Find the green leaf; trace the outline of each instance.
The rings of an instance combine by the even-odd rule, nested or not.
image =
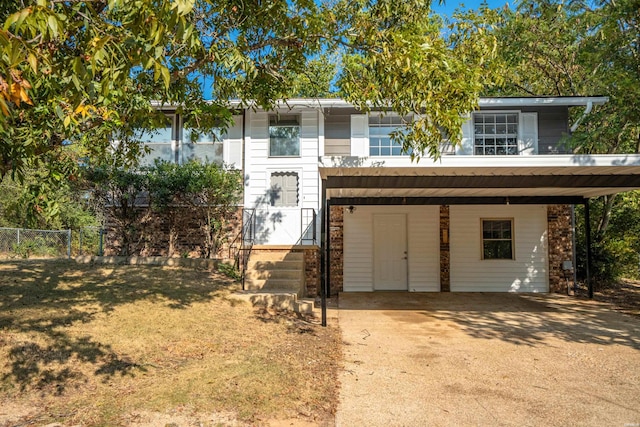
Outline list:
[[[49,15],[47,19],[48,25],[50,29],[54,36],[54,37],[58,37],[58,21],[54,15]]]

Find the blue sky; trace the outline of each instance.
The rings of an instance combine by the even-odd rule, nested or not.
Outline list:
[[[439,13],[447,16],[451,16],[455,10],[459,8],[467,10],[477,10],[483,2],[483,0],[469,0],[461,2],[455,1],[446,1],[443,5],[439,5],[437,0],[432,2],[432,9]],[[515,4],[515,0],[508,1],[506,0],[486,0],[487,3],[490,8],[494,8],[501,7],[508,3],[512,8]]]

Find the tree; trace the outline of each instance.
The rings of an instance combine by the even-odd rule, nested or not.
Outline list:
[[[430,16],[430,1],[350,0],[322,3],[310,0],[239,2],[232,0],[113,0],[52,2],[40,0],[27,4],[20,0],[12,0],[3,11],[4,26],[0,33],[0,136],[3,142],[0,152],[0,177],[8,173],[20,178],[24,170],[39,161],[53,168],[68,144],[81,144],[91,158],[102,158],[110,149],[114,133],[130,134],[133,128],[153,127],[154,110],[150,100],[175,104],[198,117],[199,127],[212,127],[229,114],[229,100],[233,98],[267,107],[295,92],[296,79],[307,71],[308,59],[324,53],[347,53],[339,85],[349,99],[364,109],[371,105],[424,115],[404,138],[406,145],[435,156],[443,131],[454,141],[459,140],[460,115],[474,107],[481,86],[484,57],[492,54],[491,42],[469,27],[451,44],[441,39],[441,24]],[[132,160],[139,151],[133,138],[119,146],[124,160]]]
[[[114,237],[111,244],[118,248],[118,255],[127,256],[138,253],[143,244],[143,236],[144,218],[148,213],[148,209],[140,203],[140,199],[148,190],[148,176],[113,165],[102,165],[104,166],[90,168],[87,172],[87,178],[92,184],[92,196],[97,210],[101,211],[108,218],[113,230]]]
[[[209,258],[217,254],[218,249],[225,235],[225,226],[231,215],[235,214],[239,202],[242,183],[240,173],[225,168],[214,163],[203,163],[193,161],[180,165],[167,162],[158,162],[148,170],[150,206],[153,214],[157,214],[167,226],[169,235],[168,255],[172,256],[176,250],[176,241],[179,233],[185,229],[184,222],[186,218],[195,218],[201,237],[200,251],[203,258]]]
[[[28,170],[22,183],[12,180],[10,176],[6,176],[0,183],[0,226],[37,229],[69,229],[78,230],[87,226],[95,226],[99,224],[99,216],[94,211],[88,200],[88,195],[84,183],[77,180],[64,182],[53,185],[41,176],[47,174],[46,169]],[[37,195],[43,192],[49,193],[49,198],[41,198]],[[50,206],[53,200],[57,201],[55,206]]]
[[[589,2],[580,1],[564,2],[556,0],[522,0],[515,10],[485,10],[482,15],[469,14],[464,18],[471,22],[491,23],[499,46],[495,69],[504,72],[497,79],[505,83],[492,88],[485,93],[496,95],[553,95],[557,96],[608,95],[611,101],[591,112],[579,125],[569,141],[574,152],[587,154],[596,153],[616,154],[640,152],[640,105],[637,100],[640,95],[640,19],[637,0],[625,0]],[[612,195],[596,200],[593,218],[595,234],[594,243],[603,259],[622,253],[616,231],[608,235],[611,218],[617,216],[616,210],[624,209],[627,199]],[[575,124],[582,111],[576,111],[572,119]]]

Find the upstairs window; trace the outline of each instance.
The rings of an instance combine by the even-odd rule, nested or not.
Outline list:
[[[518,121],[519,117],[518,113],[477,113],[473,115],[474,145],[474,154],[479,155],[518,155]]]
[[[149,149],[149,153],[144,155],[140,161],[140,165],[153,165],[156,159],[171,162],[175,162],[175,155],[173,145],[173,141],[176,139],[174,133],[174,126],[175,116],[167,116],[164,125],[152,130],[148,130],[140,132],[139,140]]]
[[[513,244],[513,219],[482,219],[482,259],[514,259]]]
[[[183,138],[181,150],[181,162],[185,163],[191,160],[198,160],[204,163],[223,163],[223,132],[222,128],[214,128],[211,132],[205,133],[200,133],[186,126],[183,130]]]
[[[369,116],[369,156],[399,156],[410,155],[410,152],[403,152],[402,145],[391,138],[391,134],[395,131],[401,131],[406,128],[406,124],[411,121],[411,117],[404,117],[396,115],[386,115],[377,114]]]
[[[299,115],[271,115],[269,118],[269,155],[272,157],[295,157],[300,156],[300,119]]]
[[[298,205],[298,174],[294,172],[277,172],[271,174],[270,189],[270,205],[276,207],[294,207]]]

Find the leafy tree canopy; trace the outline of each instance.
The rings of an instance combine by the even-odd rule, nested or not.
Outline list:
[[[39,162],[48,166],[53,180],[68,177],[71,171],[57,166],[76,163],[81,155],[98,162],[113,151],[109,141],[119,139],[114,159],[123,164],[131,163],[140,151],[133,129],[153,128],[158,121],[151,99],[184,107],[184,113],[197,117],[200,128],[212,127],[229,114],[229,99],[266,107],[291,95],[309,96],[316,84],[316,94],[326,95],[331,84],[324,55],[346,55],[337,85],[348,99],[364,109],[383,106],[404,113],[424,114],[408,134],[401,136],[407,146],[434,156],[443,133],[454,141],[458,140],[462,114],[472,109],[485,81],[486,59],[496,52],[490,37],[470,26],[458,28],[455,38],[444,40],[442,23],[431,15],[429,0],[394,1],[390,0],[341,0],[324,3],[311,0],[249,2],[233,0],[110,0],[85,1],[9,0],[0,12],[3,25],[0,31],[0,177],[8,173],[21,178],[28,167]],[[65,151],[71,144],[83,147],[73,158]]]

